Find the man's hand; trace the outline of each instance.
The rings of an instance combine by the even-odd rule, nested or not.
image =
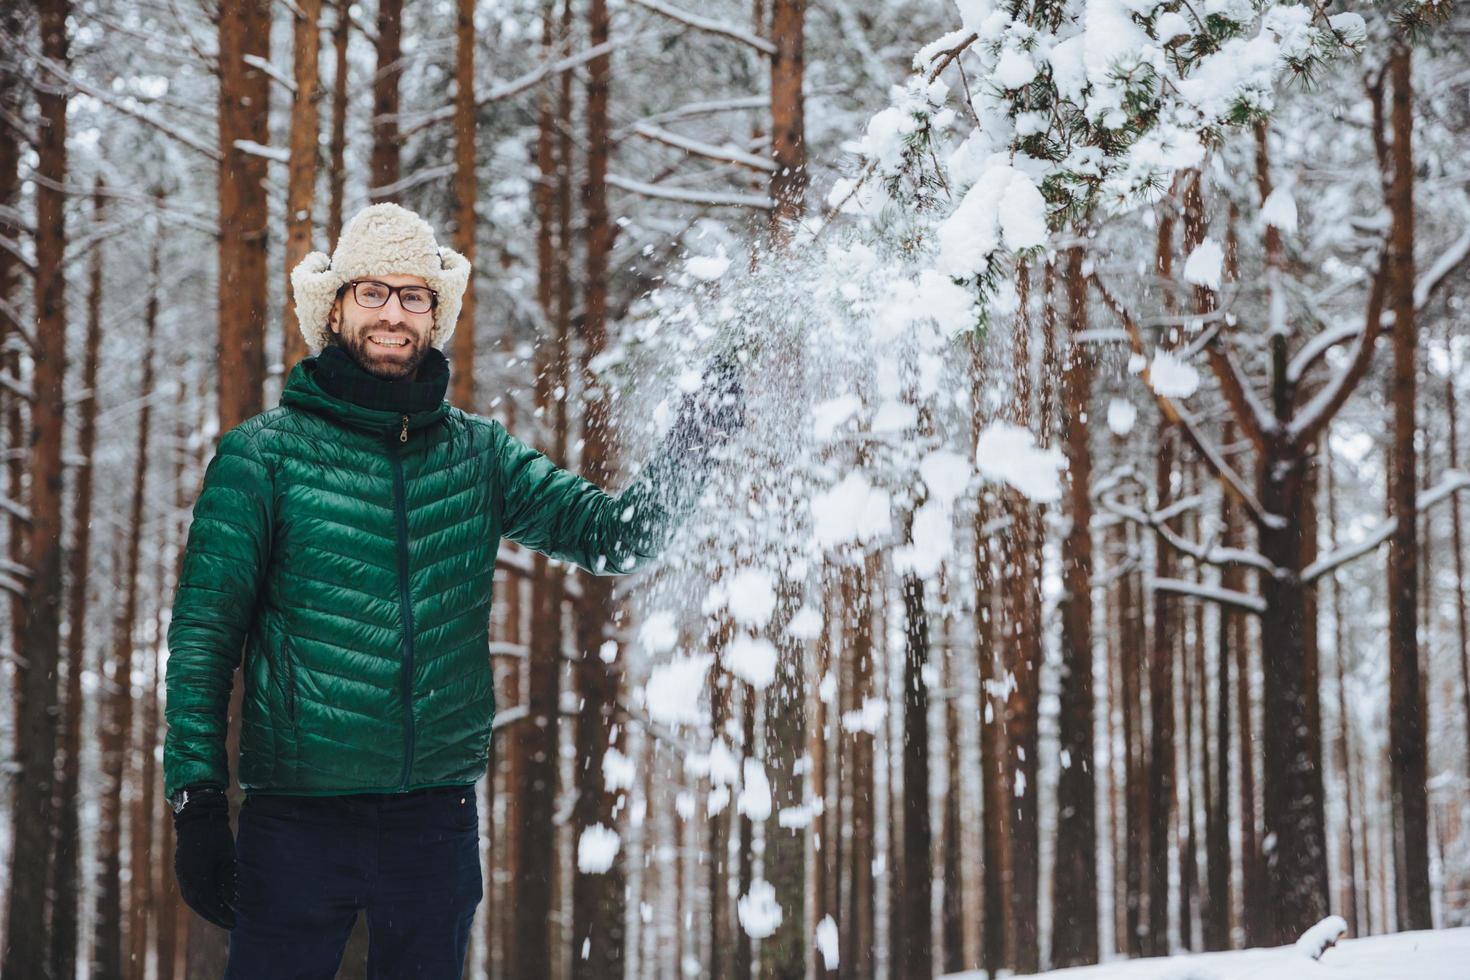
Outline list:
[[[176,842],[174,865],[181,896],[187,905],[206,920],[224,929],[234,928],[237,899],[237,879],[234,838],[230,829],[228,800],[224,792],[215,788],[195,792],[192,788],[188,800],[181,810],[174,815]]]
[[[705,367],[700,388],[684,396],[679,405],[676,417],[670,431],[671,444],[681,452],[708,449],[726,440],[746,424],[742,377],[743,369],[733,352],[727,351],[714,356]]]

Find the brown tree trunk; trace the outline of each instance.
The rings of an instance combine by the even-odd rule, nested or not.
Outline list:
[[[474,74],[474,54],[476,42],[474,19],[476,0],[457,0],[457,27],[455,116],[454,235],[455,247],[474,268],[476,254],[476,124]],[[454,334],[452,357],[454,366],[452,399],[455,405],[465,411],[474,411],[475,403],[474,359],[476,344],[476,290],[473,277],[463,296],[459,317],[460,324]]]
[[[348,42],[351,23],[349,13],[352,0],[336,0],[333,33],[333,52],[334,66],[332,100],[332,126],[330,139],[328,180],[329,196],[326,248],[332,249],[340,235],[343,223],[343,205],[345,174],[346,120],[348,105]]]
[[[64,720],[61,748],[62,766],[57,796],[56,858],[53,867],[55,901],[51,934],[51,975],[59,979],[75,976],[79,930],[80,797],[79,786],[83,700],[81,679],[86,659],[87,585],[91,559],[91,522],[98,402],[96,392],[101,333],[103,246],[98,242],[90,255],[87,307],[87,324],[80,389],[87,394],[80,404],[77,451],[81,463],[76,469],[72,516],[73,537],[67,583],[66,695],[61,709]],[[99,177],[93,201],[92,222],[100,228],[105,215],[104,184]]]
[[[1124,934],[1120,952],[1131,957],[1143,956],[1146,952],[1144,919],[1145,859],[1148,849],[1148,825],[1145,818],[1145,795],[1147,767],[1142,690],[1144,665],[1141,655],[1146,643],[1146,634],[1139,553],[1131,533],[1124,528],[1121,533],[1124,554],[1121,560],[1128,566],[1119,577],[1118,602],[1120,609],[1120,671],[1123,706],[1122,732],[1125,762],[1124,821],[1126,832],[1124,851]]]
[[[1344,802],[1344,821],[1341,841],[1344,880],[1342,884],[1343,914],[1353,935],[1362,935],[1362,925],[1359,919],[1355,826],[1356,820],[1354,766],[1351,748],[1352,728],[1346,691],[1346,677],[1348,668],[1347,643],[1341,581],[1332,576],[1332,612],[1333,616],[1337,719],[1335,749]],[[1329,547],[1336,548],[1338,522],[1335,474],[1329,439],[1324,441],[1322,465],[1325,481],[1325,491],[1327,504]]]
[[[1207,899],[1203,912],[1203,943],[1208,952],[1231,948],[1231,893],[1230,794],[1232,645],[1230,641],[1232,617],[1240,616],[1221,604],[1217,608],[1214,744],[1214,774],[1207,800],[1206,827]],[[1232,513],[1233,503],[1228,494],[1221,494],[1222,547],[1240,548],[1238,527]],[[1221,586],[1241,592],[1242,576],[1239,567],[1233,565],[1221,570]],[[1230,441],[1230,427],[1227,422],[1225,440]]]
[[[377,25],[376,68],[373,87],[373,105],[370,201],[374,203],[397,200],[401,169],[401,148],[397,118],[400,108],[400,77],[402,73],[401,50],[403,0],[379,0]]]
[[[772,240],[778,244],[786,243],[791,233],[790,224],[800,219],[804,211],[804,196],[808,181],[804,135],[804,100],[802,89],[804,74],[804,23],[806,0],[772,0],[770,39],[776,47],[770,65],[772,136],[771,150],[775,169],[771,174],[769,192],[774,205],[771,214]]]
[[[1389,258],[1394,317],[1392,391],[1394,436],[1389,491],[1395,527],[1389,542],[1388,583],[1389,631],[1389,764],[1399,862],[1397,887],[1403,916],[1399,928],[1410,930],[1432,929],[1428,842],[1426,711],[1417,634],[1418,574],[1416,435],[1416,354],[1418,349],[1414,293],[1414,247],[1411,48],[1397,40],[1390,49],[1388,68],[1391,88],[1392,165],[1387,202],[1392,215]]]
[[[612,479],[617,448],[610,425],[609,399],[591,366],[607,347],[607,278],[614,233],[607,206],[608,134],[608,105],[611,76],[610,56],[603,53],[589,62],[586,100],[588,157],[586,178],[581,190],[586,232],[586,301],[582,322],[583,431],[581,469],[585,477],[603,486]],[[601,655],[604,644],[612,642],[616,609],[611,577],[582,574],[577,623],[577,680],[582,703],[577,725],[578,790],[573,813],[574,832],[578,835],[597,825],[615,830],[623,794],[606,790],[602,766],[610,751],[618,751],[623,740],[615,715],[623,683],[621,656],[606,662]],[[573,976],[614,980],[624,975],[624,909],[625,855],[620,851],[611,868],[600,874],[575,873],[573,884]],[[610,27],[605,0],[591,0],[587,9],[588,44],[605,44]],[[570,148],[561,163],[565,179],[570,179]]]
[[[753,850],[754,826],[749,814],[741,813],[738,818],[737,868],[738,880],[737,893],[741,896],[749,895],[755,875]],[[746,763],[755,758],[757,690],[748,684],[741,684],[741,725],[742,733],[741,750],[742,774]],[[754,949],[748,932],[743,928],[737,928],[734,959],[734,975],[737,980],[751,980],[755,975]]]
[[[99,752],[102,787],[99,812],[99,847],[102,869],[98,885],[94,963],[97,976],[111,978],[131,977],[130,962],[140,949],[134,932],[142,926],[133,909],[124,935],[121,866],[124,794],[133,734],[133,705],[132,676],[139,602],[141,550],[150,436],[154,372],[153,353],[160,299],[157,276],[159,244],[154,244],[153,276],[144,320],[143,377],[139,395],[141,407],[136,429],[136,450],[123,556],[123,601],[114,625],[110,677],[104,674]],[[135,876],[140,870],[135,865],[130,870]]]
[[[1149,701],[1150,737],[1147,798],[1148,820],[1148,955],[1158,956],[1169,954],[1169,833],[1175,809],[1175,743],[1174,662],[1175,601],[1160,590],[1153,591],[1154,627],[1149,656]],[[1155,467],[1156,509],[1163,509],[1170,500],[1176,448],[1173,428],[1161,425]],[[1155,578],[1170,578],[1173,572],[1173,556],[1162,538],[1156,540]]]
[[[560,961],[559,913],[556,902],[557,832],[554,817],[559,781],[560,755],[559,708],[563,643],[562,610],[566,591],[563,567],[551,568],[545,556],[534,557],[530,655],[527,692],[528,718],[516,728],[523,762],[518,792],[521,797],[515,930],[517,969],[529,976],[552,976],[552,964]],[[539,113],[537,162],[542,178],[538,188],[538,297],[553,337],[541,347],[537,368],[536,401],[540,414],[552,424],[548,457],[565,466],[568,439],[566,399],[555,397],[558,386],[564,391],[569,378],[570,279],[566,272],[570,264],[568,162],[562,156],[557,131],[566,121],[566,98],[561,92],[543,92]],[[543,8],[543,51],[553,49],[560,29],[553,4]]]
[[[17,299],[23,265],[9,249],[0,249],[0,316],[0,367],[9,377],[19,377],[24,334],[8,310],[18,310]],[[20,185],[19,167],[21,144],[17,131],[9,125],[0,125],[0,234],[10,241],[19,242],[24,233],[17,208]],[[0,60],[0,110],[21,119],[28,83],[19,70],[19,59],[11,57]],[[0,394],[7,446],[20,447],[28,440],[23,414],[24,398],[8,390]],[[6,519],[7,556],[16,568],[28,567],[25,551],[28,526],[19,513],[11,512]],[[14,452],[5,462],[5,497],[18,503],[24,502],[25,458]],[[27,598],[21,590],[9,591],[10,647],[16,651],[22,648]],[[22,35],[21,4],[7,4],[0,12],[0,27],[10,37]],[[22,672],[14,673],[14,699],[18,704],[21,694]],[[21,748],[17,736],[16,749]]]
[[[1062,544],[1061,687],[1059,713],[1061,766],[1057,791],[1056,852],[1054,870],[1051,965],[1056,968],[1094,964],[1098,959],[1097,841],[1095,808],[1092,620],[1091,455],[1087,425],[1091,413],[1091,354],[1077,336],[1087,329],[1086,280],[1082,270],[1084,251],[1080,246],[1069,249],[1067,257],[1067,290],[1073,338],[1062,381],[1065,447],[1068,477],[1066,498],[1068,530]]]
[[[65,378],[65,194],[61,189],[67,180],[67,88],[49,85],[36,87],[39,115],[36,173],[35,293],[36,315],[31,384],[34,397],[30,434],[24,445],[31,453],[31,485],[28,560],[31,575],[27,596],[27,611],[19,653],[19,697],[14,730],[27,733],[18,745],[19,778],[13,780],[12,843],[8,890],[10,907],[0,974],[20,978],[47,961],[46,911],[54,814],[57,682],[62,575],[62,455]],[[43,0],[37,4],[43,54],[61,66],[69,64],[68,0]]]
[[[811,686],[813,706],[808,742],[811,761],[811,798],[821,803],[821,813],[816,816],[811,890],[813,928],[825,918],[831,917],[834,923],[840,919],[838,845],[840,811],[835,798],[829,791],[829,778],[836,770],[834,754],[830,752],[830,731],[834,715],[840,723],[840,709],[834,714],[821,688],[838,668],[834,660],[830,633],[833,584],[825,567],[820,579],[822,586],[822,631],[817,640],[814,676],[817,683]],[[815,943],[811,951],[814,977],[820,978],[836,977],[836,969],[827,969],[827,960]],[[719,731],[719,723],[712,722],[713,730]]]
[[[297,0],[293,14],[293,74],[296,88],[290,122],[285,251],[285,301],[283,305],[283,378],[297,362],[310,352],[298,324],[289,276],[290,272],[312,247],[313,220],[312,215],[317,174],[319,128],[318,103],[320,96],[319,55],[322,0]]]
[[[1013,524],[1005,537],[1005,563],[1009,571],[1002,597],[1003,667],[1015,681],[1005,703],[1007,840],[1009,847],[1008,951],[1011,968],[1022,975],[1040,970],[1039,925],[1039,894],[1040,872],[1038,801],[1041,626],[1040,566],[1042,529],[1040,508],[1011,490],[1004,497]],[[1017,273],[1020,313],[1014,345],[1012,371],[1016,379],[1010,420],[1024,427],[1031,423],[1029,284],[1029,269],[1022,264]]]
[[[930,658],[930,636],[924,579],[912,570],[903,573],[901,589],[905,616],[905,638],[903,684],[902,797],[895,797],[892,805],[902,809],[901,886],[896,895],[898,931],[892,938],[895,980],[930,980],[934,975],[931,910],[933,869],[931,857],[932,835],[930,814],[929,691],[924,674]],[[913,516],[911,509],[907,515],[910,541]]]
[[[728,888],[730,871],[728,858],[731,818],[734,808],[729,802],[709,819],[709,863],[708,880],[711,952],[710,972],[711,980],[729,980],[733,972],[733,949],[732,922]],[[724,728],[731,717],[732,678],[723,668],[723,652],[731,636],[731,622],[728,616],[721,615],[710,632],[709,649],[714,659],[709,676],[711,713],[711,729],[714,738],[728,746]]]
[[[944,659],[945,717],[944,759],[946,768],[946,787],[943,806],[942,850],[943,902],[941,913],[942,942],[941,973],[955,973],[969,967],[966,951],[966,923],[970,909],[965,891],[966,847],[963,817],[964,803],[964,785],[962,771],[959,691],[963,676],[961,663],[956,655],[952,626],[953,621],[949,583],[950,573],[942,573],[940,581],[941,635],[940,648]]]
[[[843,734],[850,736],[851,773],[844,778],[851,808],[851,833],[846,863],[848,879],[846,915],[842,935],[844,944],[839,961],[842,980],[873,980],[875,968],[873,953],[875,942],[875,895],[872,875],[875,783],[874,764],[874,734],[863,730]],[[851,632],[850,642],[852,679],[848,703],[851,710],[859,710],[873,691],[873,649],[874,643],[872,597],[879,562],[869,554],[860,565],[842,569],[843,605]]]
[[[761,942],[759,976],[773,980],[806,980],[810,934],[805,921],[807,828],[781,826],[781,810],[795,810],[804,804],[805,786],[800,764],[806,738],[804,641],[793,638],[785,630],[801,601],[800,584],[784,579],[778,584],[778,604],[768,632],[779,653],[776,678],[763,694],[765,721],[764,752],[771,792],[772,811],[764,829],[764,878],[772,885],[783,916],[775,931]]]

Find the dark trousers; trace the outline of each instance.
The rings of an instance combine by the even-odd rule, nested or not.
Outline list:
[[[369,937],[368,980],[461,980],[472,923],[483,889],[478,842],[478,816],[474,786],[435,788],[400,794],[382,793],[319,797],[248,794],[238,817],[237,850],[239,899],[235,926],[231,931],[225,980],[333,980],[359,911],[365,912]]]

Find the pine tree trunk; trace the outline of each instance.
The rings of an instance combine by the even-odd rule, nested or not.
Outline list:
[[[1355,823],[1356,817],[1353,754],[1351,750],[1352,726],[1346,690],[1346,679],[1348,667],[1346,634],[1341,581],[1334,575],[1332,579],[1332,615],[1334,627],[1334,638],[1336,703],[1338,715],[1335,744],[1335,753],[1344,801],[1344,817],[1341,844],[1343,869],[1342,912],[1353,935],[1363,935],[1358,903]],[[1324,440],[1322,462],[1327,506],[1329,547],[1335,549],[1338,542],[1337,494],[1330,440]]]
[[[376,71],[374,76],[370,199],[372,203],[397,200],[401,171],[401,148],[397,116],[400,109],[400,80],[402,72],[401,49],[403,0],[379,0],[378,9],[376,55]]]
[[[1175,805],[1175,741],[1174,662],[1175,602],[1160,590],[1153,591],[1154,626],[1148,666],[1150,735],[1147,798],[1148,820],[1148,955],[1160,956],[1169,954],[1169,840]],[[1156,496],[1155,509],[1162,509],[1170,502],[1176,444],[1173,429],[1161,423],[1156,459],[1155,480]],[[1154,572],[1156,578],[1170,578],[1173,573],[1173,556],[1163,538],[1156,538]]]
[[[1392,393],[1394,435],[1390,481],[1391,514],[1397,523],[1389,543],[1388,605],[1389,613],[1389,758],[1394,812],[1398,815],[1396,851],[1403,855],[1397,883],[1404,915],[1399,927],[1410,931],[1433,928],[1429,883],[1426,712],[1417,633],[1419,582],[1418,578],[1417,477],[1415,448],[1417,335],[1414,293],[1414,247],[1411,48],[1397,40],[1390,49],[1388,67],[1391,88],[1392,164],[1387,203],[1392,215],[1389,250],[1394,315]]]
[[[27,596],[27,613],[18,652],[25,664],[18,665],[20,698],[14,718],[16,731],[27,733],[17,746],[18,777],[13,781],[12,842],[8,890],[10,906],[1,974],[22,977],[47,960],[46,910],[54,810],[58,646],[62,580],[62,454],[65,377],[65,195],[61,189],[67,180],[67,88],[60,86],[38,86],[36,95],[42,124],[38,129],[36,172],[35,292],[36,316],[31,384],[34,395],[31,430],[24,444],[31,454],[31,486],[28,561],[31,574]],[[41,0],[38,9],[43,54],[64,67],[70,62],[66,21],[72,9],[67,0]]]
[[[1125,799],[1124,816],[1126,831],[1124,862],[1125,893],[1124,938],[1120,952],[1132,957],[1144,956],[1147,948],[1144,914],[1145,861],[1148,850],[1148,825],[1146,818],[1147,749],[1145,735],[1142,691],[1145,665],[1140,653],[1145,649],[1146,633],[1143,600],[1141,558],[1134,534],[1126,528],[1121,532],[1124,548],[1122,561],[1130,565],[1119,577],[1118,600],[1120,611],[1120,667],[1122,695]]]
[[[0,367],[9,377],[19,377],[23,337],[20,326],[4,310],[19,310],[17,300],[23,264],[7,249],[0,249],[0,326]],[[20,242],[23,232],[17,210],[20,187],[19,168],[21,145],[15,128],[0,124],[0,233],[6,240]],[[21,119],[28,82],[17,69],[18,58],[0,59],[0,110]],[[28,438],[23,417],[24,399],[12,391],[0,392],[7,446],[20,447]],[[11,512],[6,519],[7,556],[16,568],[27,567],[25,551],[28,530],[20,514]],[[27,597],[17,590],[9,593],[10,648],[20,651],[23,640]],[[25,460],[20,453],[10,454],[5,463],[5,497],[23,503]],[[22,36],[21,3],[0,8],[0,28],[8,37]],[[20,702],[22,672],[14,673],[14,701]]]
[[[894,799],[894,807],[902,807],[902,887],[897,897],[899,927],[892,940],[895,980],[930,980],[933,976],[931,902],[932,886],[929,749],[929,688],[924,673],[930,658],[929,628],[924,579],[911,570],[903,575],[901,588],[905,617],[905,637],[903,687],[902,797]],[[906,517],[911,526],[913,517],[911,509]]]
[[[804,211],[804,196],[808,181],[804,135],[804,100],[802,89],[804,74],[804,22],[807,0],[772,0],[770,38],[776,49],[770,63],[772,136],[771,149],[775,168],[770,177],[769,193],[774,206],[771,212],[772,241],[783,244],[791,234],[790,224],[799,220]]]
[[[87,584],[91,561],[91,524],[98,401],[96,393],[101,333],[103,246],[97,242],[90,256],[87,307],[87,323],[80,390],[90,393],[81,403],[76,452],[81,461],[76,470],[72,515],[73,538],[67,580],[66,694],[62,707],[64,722],[61,747],[62,767],[57,797],[56,859],[53,868],[53,892],[55,899],[51,936],[51,975],[58,978],[75,976],[77,964],[80,859],[79,790],[82,715],[84,709],[81,678],[86,666]],[[99,177],[93,201],[92,222],[100,228],[105,216],[104,184]]]
[[[765,762],[770,783],[772,808],[764,833],[764,877],[772,886],[783,917],[775,931],[761,942],[759,976],[773,980],[806,980],[810,933],[805,920],[807,829],[801,826],[781,826],[781,810],[795,811],[804,804],[806,790],[800,764],[808,727],[805,710],[805,643],[790,636],[785,628],[801,603],[801,585],[783,577],[777,588],[778,604],[768,632],[779,653],[776,678],[763,694],[765,718]]]
[[[966,924],[971,913],[965,889],[966,858],[964,812],[964,776],[962,768],[959,690],[965,682],[962,665],[956,654],[949,583],[952,571],[941,575],[941,649],[944,660],[945,718],[944,759],[946,767],[946,787],[943,805],[942,853],[943,903],[941,911],[943,944],[940,968],[943,973],[959,972],[969,966],[966,950]]]
[[[843,733],[850,738],[851,775],[842,782],[848,789],[851,812],[851,833],[846,863],[848,878],[846,917],[842,934],[841,977],[845,980],[874,980],[875,910],[874,880],[872,876],[875,784],[874,761],[874,735],[864,730]],[[861,711],[866,700],[873,695],[873,652],[874,644],[872,590],[876,587],[878,563],[873,555],[867,555],[860,566],[843,568],[844,611],[849,618],[852,680],[849,696],[849,709]]]
[[[327,250],[333,250],[343,226],[343,205],[345,174],[346,120],[348,105],[348,45],[351,23],[349,13],[352,0],[336,0],[333,33],[333,55],[332,124],[329,149],[328,186]]]
[[[476,125],[474,52],[477,38],[474,23],[476,0],[457,0],[457,20],[455,120],[454,231],[455,247],[467,260],[473,270],[476,257]],[[452,401],[464,411],[475,411],[476,288],[473,276],[463,296],[458,327],[453,338],[452,358],[454,365]]]
[[[710,972],[711,980],[728,980],[733,974],[733,949],[732,922],[728,888],[730,878],[729,847],[731,821],[733,810],[733,793],[721,811],[709,817],[709,860],[708,881],[711,952]],[[709,636],[709,650],[714,658],[709,676],[711,715],[711,731],[715,739],[729,747],[725,726],[732,716],[732,676],[725,669],[723,655],[730,638],[732,623],[728,616],[720,613]]]
[[[312,248],[313,210],[317,172],[319,130],[318,105],[320,94],[319,55],[322,0],[297,0],[293,15],[293,74],[296,90],[292,104],[290,124],[284,272],[283,335],[283,378],[310,351],[298,324],[289,273]]]
[[[1088,421],[1091,415],[1092,356],[1078,336],[1087,329],[1086,280],[1082,270],[1084,254],[1080,245],[1067,251],[1067,290],[1073,340],[1062,379],[1065,451],[1067,462],[1067,533],[1062,543],[1061,682],[1059,713],[1061,766],[1057,791],[1056,853],[1054,871],[1051,965],[1056,968],[1094,964],[1098,959],[1097,853],[1092,634],[1092,570],[1093,564],[1091,484],[1092,458],[1088,438]]]

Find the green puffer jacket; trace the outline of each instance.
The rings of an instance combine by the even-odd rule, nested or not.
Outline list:
[[[486,769],[495,701],[488,645],[493,573],[502,536],[598,575],[633,572],[658,553],[696,501],[709,472],[707,455],[684,463],[668,448],[659,452],[629,488],[615,498],[509,435],[500,423],[448,405],[409,415],[371,409],[331,396],[314,380],[315,358],[305,358],[290,372],[278,407],[253,417],[222,436],[196,503],[167,635],[165,794],[196,783],[227,787],[226,719],[233,672],[243,659],[244,693],[238,778],[242,789],[310,795],[393,791],[474,783]]]

